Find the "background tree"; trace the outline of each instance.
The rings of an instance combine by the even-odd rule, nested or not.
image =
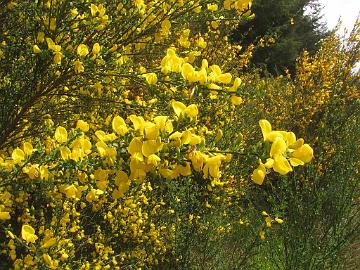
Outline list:
[[[252,9],[257,16],[252,20],[247,20],[240,23],[236,31],[233,35],[233,40],[237,41],[241,40],[244,50],[254,43],[259,43],[259,45],[253,53],[253,65],[261,68],[273,74],[283,73],[285,69],[289,69],[292,74],[294,74],[296,60],[301,52],[305,49],[311,53],[317,49],[319,41],[328,35],[324,25],[320,20],[322,16],[320,15],[321,7],[317,0],[254,0]]]

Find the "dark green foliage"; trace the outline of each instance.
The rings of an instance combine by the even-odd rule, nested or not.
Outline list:
[[[327,35],[323,24],[319,21],[322,17],[319,15],[320,7],[316,0],[254,0],[252,9],[255,14],[255,19],[243,22],[239,25],[237,30],[232,37],[235,42],[240,41],[245,49],[251,44],[258,42],[260,38],[275,37],[276,42],[269,46],[261,47],[257,47],[253,55],[253,66],[262,68],[264,72],[268,72],[275,75],[283,73],[286,68],[294,75],[296,60],[304,49],[313,52],[317,49],[318,42]]]

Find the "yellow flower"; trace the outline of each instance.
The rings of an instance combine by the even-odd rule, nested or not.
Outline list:
[[[211,23],[210,24],[213,29],[217,29],[219,27],[219,23],[216,21],[211,21]]]
[[[190,163],[188,162],[186,162],[185,166],[181,166],[179,165],[178,164],[177,169],[182,176],[188,176],[192,174],[191,167],[190,168]]]
[[[159,170],[160,174],[165,178],[171,180],[177,178],[179,175],[179,171],[175,169],[170,169],[164,168]]]
[[[225,73],[218,75],[216,79],[218,80],[216,81],[224,84],[228,84],[230,83],[232,79],[232,75],[229,73]]]
[[[268,215],[265,219],[265,222],[267,227],[271,227],[272,225],[272,221],[273,221],[271,217],[269,216]]]
[[[192,118],[196,118],[196,117],[198,114],[198,109],[196,105],[194,104],[192,104],[186,107],[182,102],[177,101],[173,101],[172,103],[172,107],[175,113],[178,117],[183,114],[184,115],[185,115],[192,119]]]
[[[103,131],[101,130],[99,130],[95,132],[95,134],[99,139],[100,140],[104,142],[111,141],[115,140],[117,138],[116,134],[113,133],[107,134]]]
[[[86,200],[89,202],[92,202],[98,199],[98,197],[104,193],[104,191],[97,189],[93,189],[91,190],[90,190],[86,196]]]
[[[236,79],[235,77],[235,79],[232,86],[228,89],[230,92],[235,92],[241,84],[242,82],[242,80],[241,79],[237,77]]]
[[[35,230],[29,225],[23,225],[22,228],[21,233],[22,237],[26,242],[30,243],[34,243],[38,238],[35,234]]]
[[[190,152],[188,157],[192,162],[192,164],[195,170],[197,171],[201,171],[205,163],[208,158],[209,157],[205,154],[201,152],[197,151],[194,151]]]
[[[53,59],[54,64],[60,65],[61,63],[61,62],[63,55],[61,52],[56,52],[53,58]]]
[[[78,60],[77,59],[74,63],[74,68],[76,73],[80,73],[84,72],[85,69],[82,62]]]
[[[19,148],[15,148],[17,149],[13,150],[12,155],[11,155],[13,160],[15,164],[19,164],[20,163],[24,160],[25,160],[25,153]]]
[[[39,177],[40,173],[39,170],[39,166],[38,164],[34,164],[29,166],[23,167],[22,171],[28,175],[30,179],[34,179],[38,177]]]
[[[142,141],[140,137],[134,137],[128,146],[127,150],[130,155],[133,155],[137,153],[141,153],[142,151]]]
[[[145,125],[145,129],[144,127],[145,133],[145,138],[150,140],[154,140],[158,138],[159,136],[160,131],[157,125],[151,122],[146,122]]]
[[[49,177],[49,173],[47,165],[41,165],[39,170],[40,172],[40,179],[43,180],[47,180]]]
[[[270,157],[274,159],[273,170],[283,175],[284,175],[292,171],[292,168],[288,160],[287,160],[285,154],[286,156],[287,147],[286,143],[282,137],[277,137],[275,141],[273,143],[271,147],[270,153]]]
[[[7,211],[3,211],[5,210],[5,206],[4,205],[0,205],[0,220],[9,220],[11,218],[10,214],[11,213]]]
[[[281,224],[285,221],[283,219],[276,217],[275,220],[278,224]]]
[[[124,136],[128,131],[128,129],[125,122],[123,118],[119,116],[115,116],[113,120],[112,121],[112,127],[115,132],[120,135]]]
[[[224,4],[224,9],[229,10],[231,9],[232,0],[224,0],[223,6]]]
[[[142,135],[144,131],[145,125],[145,121],[143,117],[139,116],[139,117],[135,115],[130,115],[129,118],[133,124],[135,130],[139,130],[140,134]]]
[[[302,162],[307,163],[311,161],[313,157],[313,149],[307,144],[305,144],[301,146],[294,151],[291,156],[292,158],[296,158],[302,161]]]
[[[51,269],[56,269],[57,267],[56,261],[51,258],[48,254],[43,254],[43,259],[46,265]]]
[[[63,160],[67,160],[69,159],[71,154],[71,150],[67,147],[61,147],[60,149],[60,153]]]
[[[259,185],[262,185],[266,175],[266,168],[264,164],[263,164],[260,159],[260,163],[258,167],[254,170],[252,176],[251,174],[251,178],[254,182],[255,183]]]
[[[127,191],[130,185],[130,181],[127,174],[125,172],[121,171],[120,171],[116,174],[115,181],[114,179],[115,184],[118,188],[118,190],[121,194],[121,196]]]
[[[41,49],[37,46],[39,45],[34,45],[33,47],[33,51],[36,55],[37,54],[41,52]]]
[[[77,54],[81,57],[83,57],[89,54],[88,46],[84,44],[80,44],[77,48]]]
[[[160,140],[147,140],[142,143],[142,153],[145,157],[149,157],[150,155],[154,154],[159,151],[161,147],[161,143]]]
[[[32,143],[26,142],[23,143],[23,148],[24,152],[27,156],[31,156],[32,154],[36,149],[33,149],[32,145],[30,144]]]
[[[272,131],[272,128],[270,122],[264,119],[263,119],[259,121],[259,124],[263,135],[264,141],[267,141],[274,142],[277,137],[283,137],[284,133],[287,133],[283,131]]]
[[[76,187],[72,184],[73,185],[68,186],[65,188],[64,188],[63,192],[66,196],[66,197],[70,199],[71,198],[76,198],[77,191],[78,191]]]
[[[160,157],[155,154],[152,154],[148,156],[147,163],[148,164],[155,166],[155,167],[159,165],[161,160]]]
[[[145,78],[147,83],[150,85],[153,85],[157,83],[158,79],[156,74],[154,73],[149,73],[141,75],[141,76]]]
[[[209,173],[213,178],[218,178],[221,176],[220,171],[219,169],[221,165],[221,161],[225,159],[225,156],[221,154],[220,154],[213,157],[207,159],[204,167],[203,168],[204,177],[207,178]]]
[[[243,101],[241,97],[237,96],[233,96],[235,95],[231,96],[231,99],[232,105],[239,105],[243,103]]]
[[[43,243],[41,247],[42,248],[48,248],[55,245],[57,242],[57,241],[56,237],[51,237],[53,238],[46,239],[46,241],[43,241]]]
[[[216,4],[207,4],[207,9],[211,11],[217,11],[218,9],[218,5]]]
[[[62,143],[66,142],[67,140],[68,135],[67,131],[64,127],[60,126],[56,128],[54,137],[57,142]]]
[[[264,231],[260,231],[259,234],[259,236],[261,240],[265,240],[266,236],[265,238],[265,232]]]
[[[82,120],[78,120],[77,123],[76,128],[80,129],[81,131],[86,132],[89,130],[89,124],[86,122]]]
[[[37,40],[38,42],[43,43],[45,40],[45,36],[44,32],[38,32],[37,36]]]
[[[95,43],[93,46],[92,51],[93,54],[95,55],[99,54],[101,50],[101,45],[100,47],[99,43]]]
[[[198,78],[197,79],[197,74],[194,68],[191,64],[187,63],[184,63],[181,68],[181,73],[184,79],[190,82],[196,82]]]
[[[175,49],[171,48],[169,48],[165,57],[162,59],[161,64],[161,72],[165,74],[166,74],[170,72],[181,72],[181,68],[184,61],[185,60],[181,58],[176,55]]]
[[[94,176],[95,180],[100,181],[107,181],[109,176],[109,170],[105,170],[105,169],[98,168],[94,173]]]
[[[204,39],[203,37],[199,37],[198,41],[197,42],[198,47],[203,48],[203,49],[206,48],[207,44],[207,43]]]

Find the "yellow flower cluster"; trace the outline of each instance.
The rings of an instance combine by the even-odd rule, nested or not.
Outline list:
[[[293,132],[279,131],[272,130],[271,123],[264,119],[259,121],[263,136],[265,142],[271,142],[270,157],[266,160],[265,165],[260,159],[258,168],[253,171],[251,178],[257,184],[262,185],[266,175],[269,169],[272,169],[282,175],[284,175],[292,171],[292,166],[295,167],[310,162],[313,157],[313,149],[308,144],[304,144],[304,140],[301,138],[297,140],[295,135]]]

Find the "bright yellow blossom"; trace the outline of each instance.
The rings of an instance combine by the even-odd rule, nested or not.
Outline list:
[[[23,225],[22,228],[21,233],[22,239],[29,243],[33,243],[39,238],[35,235],[35,231],[34,228],[29,225]]]
[[[81,57],[87,56],[89,54],[89,50],[87,45],[83,44],[80,44],[77,48],[77,54]]]

